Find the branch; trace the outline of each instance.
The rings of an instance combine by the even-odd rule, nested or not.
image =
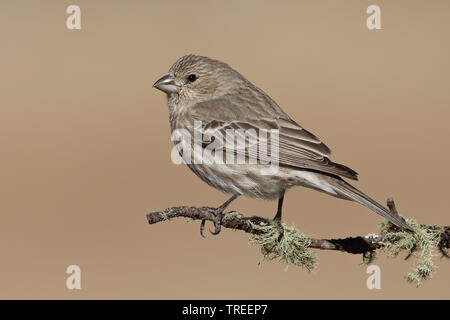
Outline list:
[[[355,254],[367,254],[383,247],[384,246],[385,234],[381,233],[377,235],[349,237],[338,239],[320,239],[310,238],[310,243],[309,248],[325,250],[335,250]],[[146,216],[149,224],[153,224],[179,217],[189,218],[193,220],[201,220],[214,221],[214,208],[208,207],[200,207],[178,206],[155,212],[150,213]],[[266,232],[257,226],[262,224],[269,225],[274,223],[270,220],[259,216],[246,217],[239,213],[235,212],[229,212],[223,216],[222,227],[243,231],[255,235],[260,235]],[[439,244],[439,248],[450,248],[450,226],[444,226]],[[393,199],[388,199],[388,206],[392,212],[397,213]],[[436,230],[440,227],[422,225],[422,227]],[[392,228],[397,228],[393,225]]]
[[[449,258],[448,251],[450,247],[450,226],[445,227],[421,225],[412,219],[402,217],[415,232],[403,230],[385,220],[380,225],[380,233],[376,234],[338,239],[317,239],[308,237],[300,232],[294,227],[283,226],[284,230],[283,237],[279,237],[279,230],[272,220],[256,216],[246,217],[237,212],[228,212],[222,218],[222,227],[243,231],[252,235],[249,241],[260,246],[264,259],[278,259],[292,265],[301,266],[309,270],[314,269],[317,264],[317,259],[310,249],[335,250],[355,254],[363,254],[363,263],[371,263],[375,257],[376,250],[379,249],[391,256],[397,256],[402,252],[406,253],[406,260],[414,255],[416,258],[411,270],[406,276],[408,282],[414,283],[418,286],[425,280],[430,279],[436,267],[433,262],[434,252],[436,248],[440,251],[443,257]],[[197,207],[179,206],[148,214],[147,219],[150,224],[156,223],[178,217],[183,217],[195,220],[202,220],[202,227],[205,220],[214,222],[216,209],[209,207]],[[390,198],[386,201],[391,213],[398,215],[394,201]]]

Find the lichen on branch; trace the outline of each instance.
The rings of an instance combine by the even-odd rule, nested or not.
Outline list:
[[[362,254],[364,263],[369,263],[373,261],[377,250],[383,251],[390,256],[397,257],[401,252],[406,252],[406,258],[417,256],[412,269],[406,277],[409,282],[413,282],[419,285],[425,280],[429,279],[436,268],[433,261],[436,249],[440,251],[443,257],[448,258],[448,248],[450,248],[450,226],[443,227],[422,225],[411,219],[406,218],[407,223],[414,228],[415,233],[404,231],[386,221],[380,223],[380,232],[376,234],[370,234],[365,236],[349,237],[338,239],[319,239],[309,237],[299,232],[295,227],[284,225],[284,235],[280,240],[278,229],[272,220],[257,216],[247,217],[237,211],[232,211],[225,214],[222,220],[222,227],[246,232],[251,234],[249,242],[261,247],[263,259],[272,260],[276,259],[290,265],[301,266],[310,271],[317,265],[317,258],[311,249],[330,250],[335,250],[353,254]],[[165,209],[161,211],[149,213],[147,217],[149,225],[179,217],[184,217],[193,220],[200,220],[215,221],[215,208],[207,207],[198,207],[180,206]],[[398,214],[393,199],[388,199],[387,204],[392,213]]]

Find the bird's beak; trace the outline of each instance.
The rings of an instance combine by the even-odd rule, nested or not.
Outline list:
[[[173,79],[169,74],[164,76],[158,80],[154,83],[153,87],[158,89],[168,94],[178,92],[179,88],[176,84],[174,79]]]

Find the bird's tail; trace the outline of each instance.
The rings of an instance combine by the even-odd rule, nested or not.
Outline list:
[[[395,225],[401,228],[414,232],[414,231],[404,220],[404,219],[397,214],[393,213],[380,204],[363,193],[342,179],[338,177],[329,177],[328,182],[335,191],[343,198],[354,201],[364,206],[383,217]]]

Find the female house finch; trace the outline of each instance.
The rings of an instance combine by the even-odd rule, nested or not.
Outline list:
[[[191,55],[186,55],[177,60],[170,69],[168,74],[157,81],[153,86],[167,94],[171,131],[183,130],[193,136],[195,135],[195,121],[201,122],[200,131],[218,137],[225,137],[230,130],[244,130],[255,132],[262,130],[277,130],[277,157],[278,170],[270,172],[262,161],[254,163],[219,163],[211,159],[211,154],[203,162],[187,161],[189,168],[206,183],[224,192],[232,194],[231,198],[215,210],[215,234],[219,234],[222,214],[227,205],[240,195],[269,199],[278,199],[278,208],[274,219],[282,237],[283,231],[281,223],[282,207],[285,191],[292,186],[303,186],[323,192],[338,198],[355,201],[375,212],[401,228],[413,231],[400,216],[392,213],[380,204],[344,181],[342,177],[357,180],[357,173],[348,167],[329,161],[331,150],[314,135],[303,128],[286,114],[269,96],[239,73],[223,62],[206,57]],[[247,147],[237,151],[231,143],[213,140],[222,150],[243,156],[247,159],[254,158],[264,161],[263,156]],[[203,151],[207,149],[210,143],[202,141],[200,147]],[[258,135],[258,142],[269,142],[267,138]],[[194,144],[190,141],[188,145],[195,149]],[[204,222],[202,220],[201,229],[202,236]]]

